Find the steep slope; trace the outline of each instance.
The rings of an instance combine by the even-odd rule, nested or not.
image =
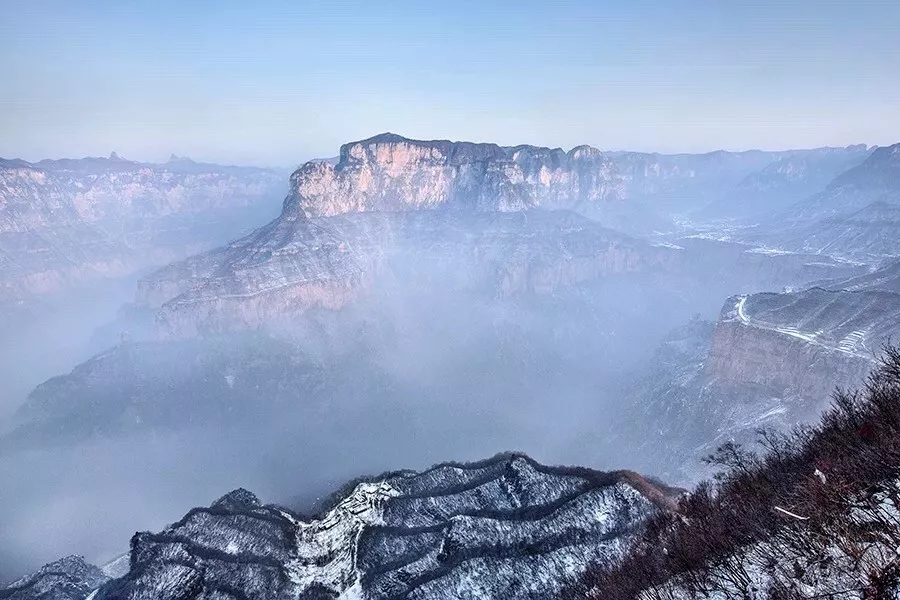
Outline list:
[[[801,201],[764,224],[755,235],[772,245],[792,250],[820,253],[876,265],[887,257],[899,256],[900,248],[896,241],[900,235],[897,212],[900,207],[900,144],[875,149],[864,162],[838,176],[821,192]]]
[[[0,297],[11,302],[39,294],[57,291],[95,278],[120,276],[148,266],[158,265],[223,242],[272,216],[274,201],[282,192],[281,173],[275,170],[203,164],[175,157],[164,165],[131,162],[113,155],[108,159],[46,160],[36,163],[0,159]]]
[[[862,389],[837,393],[832,407],[813,426],[782,435],[768,435],[760,453],[728,443],[717,451],[715,460],[722,469],[714,482],[705,482],[679,501],[677,510],[654,515],[634,542],[626,558],[616,563],[599,563],[564,597],[610,600],[658,599],[743,600],[750,598],[845,598],[862,600],[896,598],[900,588],[897,547],[900,542],[900,443],[900,351],[889,347]]]
[[[366,294],[376,280],[387,272],[401,278],[405,286],[433,285],[505,295],[525,292],[543,294],[567,285],[620,273],[651,269],[678,261],[677,254],[605,228],[588,219],[567,211],[489,212],[371,212],[312,219],[288,217],[289,207],[280,218],[257,232],[222,249],[174,264],[140,281],[137,304],[158,310],[157,321],[162,335],[180,337],[254,327],[317,307],[337,309]]]
[[[621,200],[624,193],[610,159],[593,149],[582,147],[566,153],[559,149],[538,148],[526,146],[508,149],[492,144],[462,142],[410,140],[393,134],[385,134],[342,146],[338,163],[309,162],[291,176],[291,193],[285,201],[285,217],[316,217],[363,211],[386,211],[449,208],[512,211],[541,206],[548,208],[571,208],[580,204]]]
[[[662,508],[671,508],[681,491],[650,482],[631,472],[604,473],[581,468],[545,467],[522,455],[510,454],[470,464],[446,463],[422,472],[398,472],[349,484],[312,519],[274,505],[263,506],[252,493],[237,489],[206,508],[197,508],[159,533],[137,533],[131,540],[131,568],[120,578],[101,585],[106,577],[80,577],[79,593],[57,598],[85,598],[93,583],[92,599],[163,598],[421,598],[548,598],[577,579],[587,563],[607,562],[620,555],[645,519]]]
[[[694,481],[704,473],[697,461],[726,440],[753,441],[757,428],[770,426],[783,431],[797,423],[815,421],[828,405],[835,387],[852,388],[862,384],[885,344],[900,334],[900,263],[896,262],[868,274],[796,292],[752,294],[728,298],[715,327],[698,322],[673,334],[656,355],[653,368],[632,391],[633,409],[627,413],[624,422],[652,423],[641,436],[644,455],[636,464],[644,469],[660,445],[671,448],[667,467],[660,471],[673,481]]]
[[[866,160],[836,177],[823,192],[798,203],[788,211],[786,216],[797,222],[822,219],[835,216],[852,214],[875,202],[885,202],[896,205],[900,202],[900,143],[891,146],[876,148]]]
[[[350,212],[447,208],[510,211],[534,207],[575,209],[597,218],[607,225],[648,230],[648,226],[665,223],[657,216],[687,204],[702,205],[703,199],[729,187],[787,153],[747,152],[740,153],[716,152],[699,155],[666,155],[631,152],[603,152],[584,144],[569,151],[524,145],[508,147],[482,143],[412,140],[393,134],[384,134],[342,146],[338,162],[312,161],[302,166],[291,176],[291,192],[285,203],[286,216],[331,216]]]
[[[0,588],[0,598],[7,600],[84,600],[91,592],[111,579],[97,567],[86,563],[82,557],[70,556],[44,566],[35,573],[14,582],[4,588]]]
[[[746,177],[720,198],[693,214],[696,218],[760,219],[784,210],[796,203],[823,190],[839,175],[863,162],[873,150],[863,144],[844,148],[824,148],[794,151]]]

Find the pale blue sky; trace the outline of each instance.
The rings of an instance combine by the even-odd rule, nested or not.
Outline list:
[[[886,0],[674,1],[648,0],[440,1],[170,1],[0,0],[0,156],[45,157],[118,154],[144,160],[164,159],[171,152],[208,160],[289,166],[311,157],[335,155],[340,143],[388,130],[412,137],[461,139],[570,147],[584,142],[606,149],[673,151],[801,147],[855,143],[886,144],[900,141],[900,2]]]

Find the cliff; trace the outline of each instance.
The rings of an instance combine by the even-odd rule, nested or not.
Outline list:
[[[755,443],[759,427],[785,431],[799,423],[815,422],[831,402],[835,388],[851,389],[862,386],[886,343],[900,335],[900,261],[870,273],[798,291],[735,296],[726,300],[716,324],[697,320],[673,332],[660,347],[646,373],[628,394],[632,400],[615,430],[622,431],[611,442],[613,453],[625,438],[639,442],[627,452],[639,469],[652,469],[672,482],[693,483],[708,473],[699,462],[723,442]],[[666,456],[660,461],[659,447],[667,448]]]
[[[283,217],[228,247],[176,263],[141,280],[136,298],[139,305],[157,309],[157,322],[161,335],[180,337],[257,327],[316,307],[338,309],[367,293],[377,282],[396,279],[406,286],[435,286],[505,296],[520,294],[548,294],[559,288],[616,274],[651,269],[678,261],[677,253],[667,248],[657,247],[605,228],[596,222],[570,212],[537,210],[517,213],[452,211],[364,212],[312,219]]]
[[[36,163],[0,159],[0,300],[11,302],[62,290],[102,277],[118,277],[146,267],[159,265],[224,242],[270,217],[283,186],[280,173],[275,170],[202,164],[179,158],[163,164],[136,163],[114,156],[108,159],[47,160]]]
[[[503,148],[494,144],[479,144],[464,142],[410,140],[393,134],[385,134],[341,146],[339,161],[335,164],[323,161],[306,163],[291,176],[290,193],[284,204],[284,217],[291,218],[330,216],[352,212],[417,210],[443,208],[488,211],[514,211],[541,206],[545,208],[568,208],[622,200],[624,196],[624,178],[617,170],[612,159],[590,147],[578,147],[567,153],[562,150],[527,146]]]

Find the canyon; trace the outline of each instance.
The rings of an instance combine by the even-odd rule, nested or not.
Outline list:
[[[589,563],[615,561],[649,514],[673,508],[681,492],[623,467],[689,488],[711,472],[700,460],[725,441],[752,444],[761,426],[780,431],[819,418],[835,386],[857,387],[874,366],[880,347],[900,330],[900,283],[892,232],[894,147],[671,155],[415,140],[384,134],[342,146],[336,159],[308,161],[290,175],[280,213],[268,222],[250,216],[276,188],[272,171],[199,165],[180,159],[155,167],[114,158],[32,165],[7,160],[7,241],[27,233],[48,239],[66,228],[106,237],[69,237],[68,268],[95,246],[98,261],[84,273],[54,269],[50,280],[36,274],[7,296],[26,298],[109,276],[140,271],[133,299],[93,335],[104,350],[36,386],[0,431],[0,469],[26,455],[43,462],[78,447],[109,457],[151,447],[148,465],[207,493],[221,484],[220,469],[257,484],[289,508],[267,505],[241,489],[169,526],[153,521],[157,534],[136,534],[126,556],[89,548],[88,553],[116,560],[116,568],[96,568],[76,557],[60,560],[0,591],[0,597],[24,599],[51,589],[65,598],[180,597],[193,592],[230,597],[437,598],[449,595],[542,597],[570,586]],[[78,464],[73,476],[111,494],[116,486],[149,492],[152,481],[133,480],[127,463],[110,466],[101,480]],[[522,454],[424,468],[449,456],[470,460],[512,447],[535,451],[546,464],[590,464],[599,470],[546,467]],[[414,455],[414,471],[358,479]],[[758,219],[772,210],[796,216],[791,227]],[[202,456],[182,456],[179,449],[200,439],[208,447]],[[120,256],[120,266],[98,268],[103,256]],[[210,237],[200,233],[207,216],[216,224]],[[351,479],[330,501],[321,495]],[[804,234],[803,219],[817,225]]]

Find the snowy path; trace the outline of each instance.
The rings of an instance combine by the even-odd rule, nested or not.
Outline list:
[[[824,331],[820,330],[813,332],[804,332],[795,327],[780,326],[753,319],[747,314],[746,303],[749,296],[744,295],[739,297],[734,309],[738,319],[743,325],[773,331],[799,339],[811,344],[871,361],[873,358],[865,343],[866,330],[858,330],[851,333],[837,343],[821,339]]]

